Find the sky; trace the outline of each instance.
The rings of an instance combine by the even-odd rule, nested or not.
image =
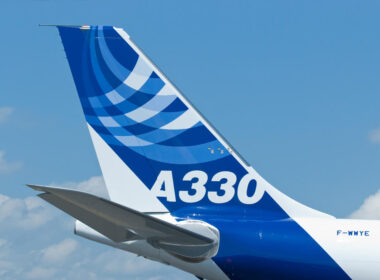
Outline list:
[[[195,279],[170,267],[154,263],[125,252],[109,248],[73,235],[73,220],[36,197],[33,191],[25,187],[25,183],[62,186],[104,194],[104,184],[60,39],[55,28],[38,27],[38,24],[91,24],[112,25],[124,28],[133,40],[262,176],[287,195],[307,205],[340,218],[380,219],[380,27],[380,1],[282,1],[231,1],[217,0],[173,1],[25,0],[2,0],[0,6],[0,23],[3,27],[0,46],[0,278],[5,279],[123,279]]]

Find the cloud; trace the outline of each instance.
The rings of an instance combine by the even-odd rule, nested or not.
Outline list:
[[[365,199],[363,203],[359,208],[350,215],[350,218],[357,219],[380,219],[380,189],[378,192],[373,195],[372,195]]]
[[[378,129],[375,129],[371,131],[370,132],[368,136],[369,136],[369,140],[373,143],[380,143],[380,128],[376,128]]]
[[[51,246],[47,248],[43,251],[43,256],[42,258],[45,262],[50,263],[56,263],[63,262],[69,255],[75,251],[77,247],[77,243],[75,240],[71,239],[66,239],[61,242],[57,244]]]
[[[80,190],[81,191],[90,193],[103,197],[109,198],[108,192],[103,178],[102,176],[98,176],[96,177],[92,177],[86,181],[77,184],[76,189]]]
[[[38,197],[28,197],[24,199],[15,198],[11,198],[7,196],[0,194],[0,227],[3,226],[10,229],[15,228],[22,228],[23,230],[34,229],[39,227],[45,224],[53,218],[55,214],[51,209],[51,206],[48,205]]]
[[[121,251],[117,252],[110,250],[99,255],[94,261],[100,265],[103,265],[105,270],[112,274],[133,275],[138,275],[145,274],[151,272],[158,271],[162,268],[161,264],[153,262],[147,262],[145,259],[136,257],[130,254],[125,253]]]
[[[22,166],[22,163],[20,162],[8,162],[5,158],[5,152],[1,150],[0,151],[0,174],[3,173],[3,174],[12,172],[18,169]]]
[[[101,197],[108,198],[110,198],[109,197],[106,186],[104,180],[102,176],[94,176],[85,181],[81,182],[69,182],[62,184],[52,184],[53,186],[66,188],[73,189],[93,194]]]
[[[193,276],[169,266],[154,262],[127,252],[99,244],[74,235],[72,223],[74,219],[60,211],[38,197],[16,198],[0,194],[0,280],[23,279],[61,279],[80,280],[84,279],[101,280],[105,279],[110,280],[122,279],[129,280],[141,280],[145,279],[154,280],[174,279],[195,280]],[[60,186],[94,193],[98,195],[107,196],[105,185],[101,176],[96,176],[81,182],[71,182],[60,184]]]
[[[0,107],[0,124],[5,122],[10,116],[13,113],[14,109],[10,107]]]
[[[2,194],[0,194],[0,227],[5,226],[8,228],[20,228],[27,230],[36,229],[44,225],[58,215],[65,215],[59,210],[58,210],[37,196],[28,197],[23,199],[19,198],[12,198]],[[78,183],[72,182],[66,183],[59,185],[51,184],[59,187],[63,187],[80,190],[86,192],[92,193],[107,198],[108,196],[104,181],[101,176],[94,176],[87,180]],[[66,219],[65,222],[71,229],[73,226],[72,219]]]
[[[3,278],[5,278],[2,276],[5,276],[8,271],[14,268],[14,264],[11,262],[4,260],[0,260],[0,277]]]
[[[4,239],[0,239],[0,248],[6,245],[7,243],[8,242]]]
[[[25,274],[27,279],[49,279],[54,275],[56,271],[53,269],[49,269],[41,267],[35,267],[30,271]]]

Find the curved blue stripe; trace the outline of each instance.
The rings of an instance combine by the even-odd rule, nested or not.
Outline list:
[[[122,82],[119,86],[115,91],[119,93],[124,99],[129,99],[129,101],[139,106],[141,106],[152,98],[152,96],[144,95],[145,94],[140,95],[139,93],[156,94],[158,93],[160,89],[164,86],[164,82],[153,72],[148,80],[147,80],[139,91],[137,91],[129,87]],[[106,36],[101,28],[99,28],[99,37],[98,41],[100,50],[107,64],[111,71],[116,77],[122,81],[126,79],[133,70],[129,71],[120,65],[121,61],[120,61],[112,56],[111,51],[107,46],[111,48],[109,42],[105,43],[104,36]],[[112,30],[114,31],[108,31],[114,35],[116,31]],[[137,55],[136,61],[133,66],[134,67],[137,61],[138,57]]]
[[[125,129],[126,129],[133,134],[138,135],[150,132],[151,131],[156,130],[156,128],[154,127],[147,126],[143,124],[139,123],[136,124],[131,126],[125,127]]]
[[[83,111],[85,115],[85,116],[90,115],[95,116],[96,114],[93,109],[89,103],[89,101],[87,97],[81,97],[79,98],[82,106]]]
[[[89,122],[88,122],[91,126],[103,139],[105,141],[104,135],[105,137],[105,135],[112,136],[111,132],[105,127],[100,125],[92,124]]]
[[[174,95],[156,95],[148,102],[142,106],[141,107],[148,110],[159,112],[163,111],[163,109],[173,102],[176,98]],[[179,110],[178,111],[174,111],[174,112],[178,112]],[[184,112],[185,110],[181,111]]]
[[[103,125],[99,119],[98,117],[89,115],[87,115],[85,116],[87,121],[90,125],[99,127],[103,127]]]
[[[119,141],[112,135],[108,134],[100,134],[101,138],[109,145],[119,146],[123,146],[123,144]]]
[[[216,140],[216,138],[209,132],[207,128],[199,122],[198,124],[201,124],[201,125],[193,127],[184,131],[182,133],[175,137],[169,139],[165,141],[159,143],[160,145],[173,146],[191,146],[198,145],[211,142]],[[226,152],[223,147],[223,153]],[[217,150],[213,152],[220,152],[221,150],[219,151]]]
[[[127,77],[127,76],[121,78],[116,76],[108,66],[107,63],[104,58],[100,49],[99,42],[99,30],[97,30],[96,37],[94,38],[95,44],[95,51],[97,59],[99,66],[102,71],[104,76],[112,88],[116,88],[122,84],[123,82]]]
[[[222,146],[217,140],[210,143],[203,144],[194,146],[166,146],[157,144],[153,145],[147,146],[142,147],[143,153],[139,150],[132,146],[131,149],[149,159],[169,164],[192,164],[203,163],[220,159],[225,157],[230,154],[227,152],[222,154],[220,153],[211,153],[208,147],[220,147]]]
[[[92,69],[93,72],[99,85],[103,92],[104,93],[106,93],[113,90],[113,88],[105,78],[101,69],[100,68],[95,48],[95,30],[91,30],[90,40],[89,44],[90,52],[90,58]]]
[[[141,92],[142,92],[155,95],[160,91],[165,84],[153,71],[152,73],[148,79],[144,84],[139,90]]]
[[[186,105],[177,97],[172,103],[163,110],[163,112],[169,112],[184,111],[188,109]]]
[[[81,91],[79,92],[80,96],[85,96],[89,97],[96,96],[100,96],[104,93],[103,92],[99,85],[95,76],[91,68],[91,61],[89,45],[88,42],[83,48],[83,54],[81,58],[80,65],[80,67],[82,75],[82,80],[78,81],[81,85],[79,88],[81,88]],[[86,37],[86,41],[91,41],[90,34],[91,36],[90,32]]]
[[[182,112],[162,113],[163,112],[159,113],[153,117],[141,123],[142,124],[153,127],[158,128],[159,128],[171,122],[176,119],[181,115],[184,113]]]
[[[127,127],[107,127],[107,129],[110,133],[111,135],[116,136],[132,136],[133,134],[129,132],[126,128]]]
[[[145,127],[151,127],[152,129],[156,129],[161,127],[171,122],[180,116],[184,112],[167,112],[169,113],[163,112],[159,113],[143,122],[139,123],[128,117],[123,113],[125,107],[120,107],[123,105],[129,103],[122,103],[124,104],[113,106],[104,107],[98,108],[91,108],[93,107],[88,108],[87,106],[83,105],[83,109],[85,110],[85,116],[104,117],[111,117],[118,123],[122,126],[128,127],[129,126],[135,126],[139,127],[140,126],[144,127],[143,131],[146,131]],[[142,133],[139,129],[137,133]]]
[[[158,129],[144,134],[140,134],[139,137],[145,140],[154,143],[156,143],[163,144],[159,142],[171,141],[169,140],[173,138],[174,138],[183,133],[186,131],[185,129],[177,130]],[[201,123],[197,123],[194,127],[201,125],[203,125]],[[215,138],[211,140],[208,142],[215,140]]]
[[[138,91],[136,93],[129,98],[128,97],[128,101],[137,106],[137,107],[141,107],[142,106],[152,99],[155,95],[150,94]]]
[[[98,44],[95,45],[95,49],[97,56],[97,60],[101,70],[105,78],[111,86],[112,90],[106,94],[108,98],[112,101],[113,100],[120,102],[128,98],[134,94],[137,91],[123,83],[127,77],[127,76],[119,78],[115,76],[111,69],[107,65],[107,63],[102,56],[99,44],[99,40],[97,40]],[[129,74],[131,72],[128,72],[128,76]],[[122,99],[119,98],[122,97]]]
[[[118,104],[112,105],[114,106],[120,110],[124,114],[129,113],[129,112],[134,110],[140,107],[132,103],[127,100],[124,101]]]
[[[103,108],[107,111],[108,115],[109,116],[113,117],[114,116],[122,115],[124,113],[115,106],[107,106],[109,107],[105,107]]]
[[[100,101],[98,97],[99,96],[94,96],[96,97],[89,97],[88,100],[89,101],[88,105],[89,105],[93,108],[102,108],[103,106],[103,105]]]
[[[112,56],[105,42],[104,43],[104,38],[101,34],[103,34],[100,29],[99,34],[100,34],[97,46],[96,44],[96,49],[98,56],[99,63],[103,72],[103,73],[111,85],[114,85],[113,90],[106,95],[111,99],[115,100],[121,97],[123,98],[116,103],[118,103],[132,96],[137,91],[124,83],[124,82],[131,72],[127,69],[123,68]],[[102,56],[105,54],[106,58]]]
[[[131,72],[136,64],[138,59],[138,55],[120,36],[112,27],[99,27],[99,42],[101,47],[106,47],[107,51],[103,55],[112,65],[122,66],[122,68],[117,66],[118,70],[116,73],[121,73],[123,78],[127,72]],[[116,62],[116,64],[112,63]]]
[[[139,137],[149,142],[156,143],[158,143],[172,138],[177,136],[177,135],[182,133],[186,130],[167,130],[157,129],[150,132],[144,134],[140,134]]]
[[[110,98],[112,94],[116,95],[116,94],[120,96],[122,98],[116,103],[119,103],[129,98],[134,94],[136,93],[136,90],[128,86],[124,83],[122,83],[112,91],[115,93],[110,92],[107,96]]]
[[[98,95],[100,96],[89,97],[89,104],[90,104],[92,108],[96,109],[97,108],[101,108],[113,106],[113,105],[109,99],[104,95]]]
[[[126,127],[138,124],[138,123],[133,120],[129,118],[124,115],[118,115],[116,116],[112,116],[115,121],[120,124],[120,126]]]
[[[106,64],[115,77],[121,81],[123,81],[130,75],[132,71],[124,67],[114,56],[109,48],[109,46],[106,42],[104,36],[103,29],[99,26],[98,33],[98,44],[100,51],[101,55],[103,58]],[[132,50],[135,54],[136,55],[136,59],[131,69],[136,65],[137,59],[138,57],[136,53]],[[113,41],[121,41],[123,40],[113,39]]]
[[[137,92],[135,90],[129,87],[122,82],[123,80],[119,82],[119,84],[116,88],[112,87],[110,83],[106,78],[104,73],[108,73],[108,69],[101,69],[99,62],[100,58],[97,57],[95,42],[95,32],[92,32],[90,39],[90,46],[91,60],[94,72],[98,82],[102,89],[104,93],[107,93],[106,96],[99,96],[98,99],[92,98],[91,103],[94,108],[101,107],[105,107],[112,106],[113,103],[119,103],[123,100],[126,102],[129,102],[125,99],[128,98]]]

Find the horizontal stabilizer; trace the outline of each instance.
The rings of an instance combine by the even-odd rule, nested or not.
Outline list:
[[[40,197],[63,211],[79,220],[115,242],[122,242],[130,240],[143,239],[147,240],[150,244],[156,247],[181,256],[191,258],[198,258],[203,257],[214,250],[219,241],[215,234],[209,234],[213,231],[202,229],[202,234],[197,233],[180,226],[162,220],[137,211],[111,201],[83,192],[65,189],[31,185],[27,186],[44,193],[39,194]]]

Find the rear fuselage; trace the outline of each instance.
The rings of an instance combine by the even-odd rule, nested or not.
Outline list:
[[[313,224],[313,228],[318,229],[318,236],[310,236],[310,240],[300,233],[298,224],[293,219],[279,220],[259,220],[252,217],[237,218],[220,216],[200,217],[220,229],[220,246],[218,254],[211,260],[207,260],[200,263],[190,263],[175,257],[162,250],[155,249],[143,240],[115,243],[81,223],[77,221],[75,233],[84,237],[131,252],[162,263],[171,265],[202,278],[213,280],[227,279],[236,280],[261,279],[378,279],[380,271],[380,241],[379,237],[380,229],[380,221],[373,221],[342,219],[327,219],[307,218],[303,219],[303,223]],[[324,253],[317,248],[324,248],[329,254],[331,259],[324,258]],[[319,246],[313,245],[316,240]]]

